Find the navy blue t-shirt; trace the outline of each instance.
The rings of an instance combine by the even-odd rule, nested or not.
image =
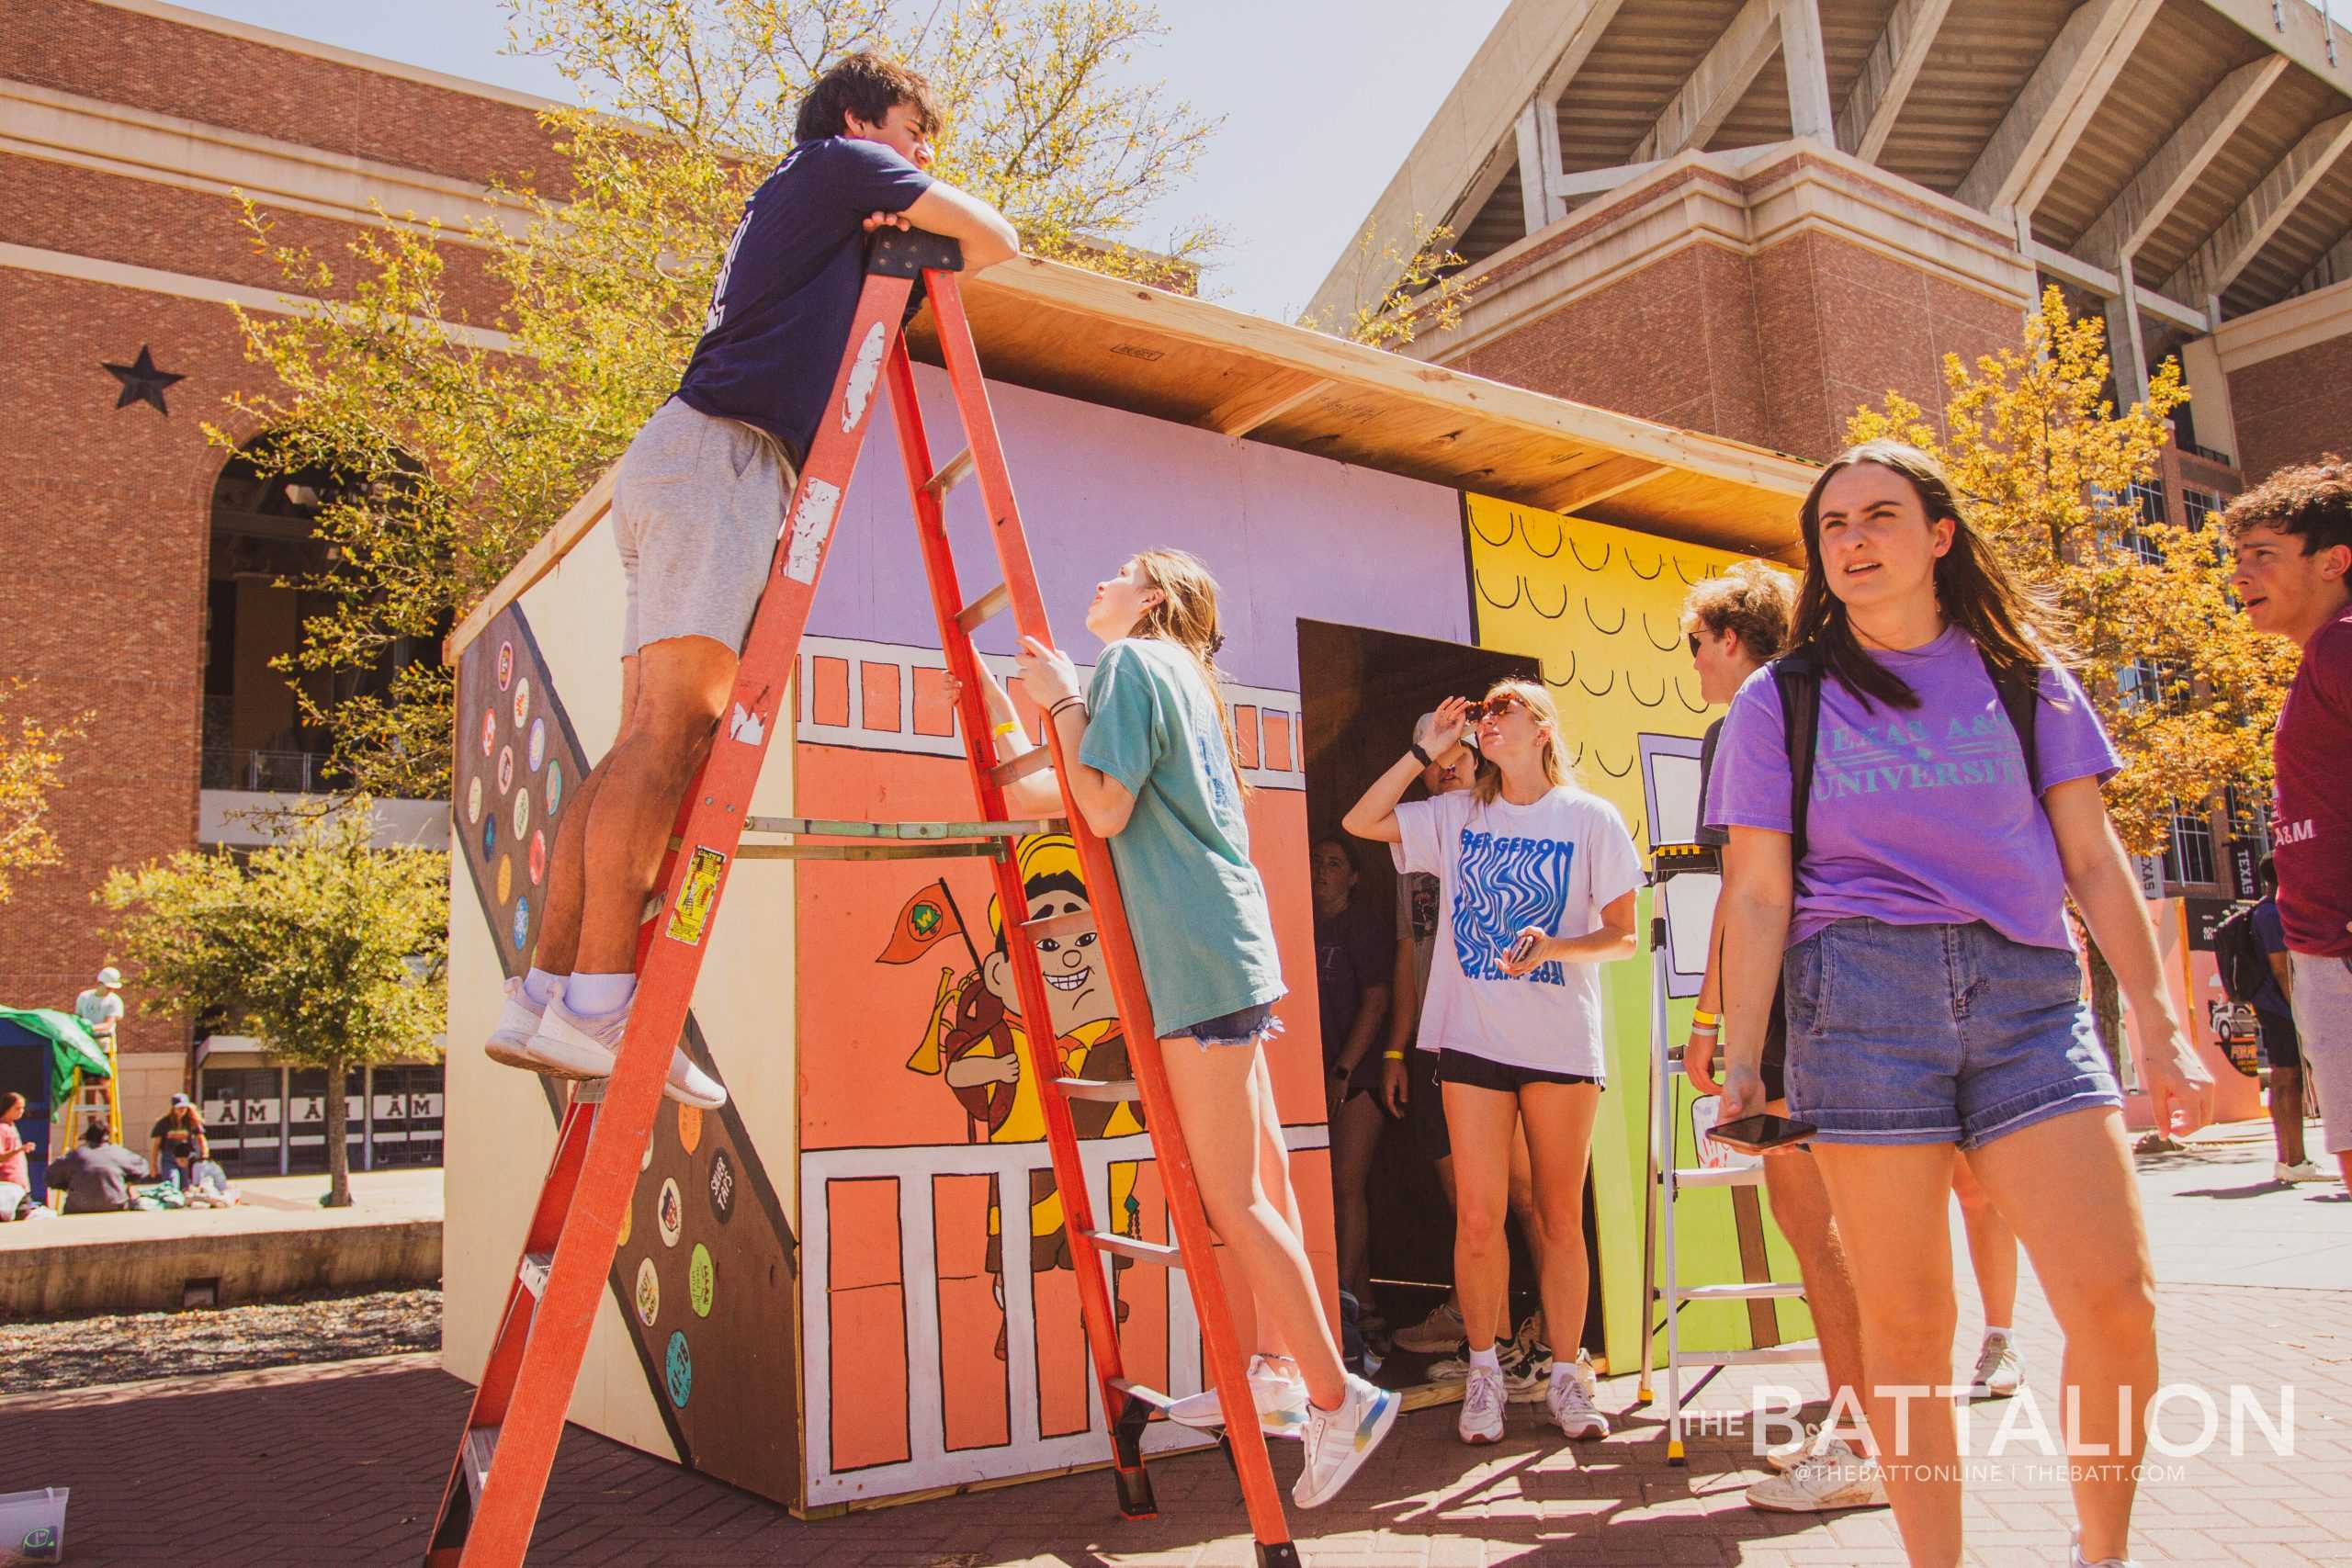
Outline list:
[[[704,331],[675,395],[701,413],[742,421],[776,436],[799,461],[805,458],[844,353],[862,283],[867,239],[863,221],[874,212],[903,212],[933,183],[888,145],[865,141],[830,137],[797,146],[752,196],[722,261]]]

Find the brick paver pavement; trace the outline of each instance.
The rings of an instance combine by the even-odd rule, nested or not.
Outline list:
[[[415,1564],[469,1392],[423,1356],[0,1400],[7,1463],[0,1486],[72,1486],[68,1562],[113,1568],[309,1568]],[[2165,1284],[2159,1301],[2167,1381],[2205,1384],[2227,1410],[2227,1385],[2244,1382],[2275,1416],[2282,1378],[2293,1382],[2293,1457],[2278,1458],[2256,1427],[2245,1447],[2172,1459],[2144,1492],[2135,1551],[2141,1562],[2277,1565],[2352,1562],[2352,1297],[2333,1269],[2352,1210],[2341,1198],[2266,1188],[2267,1151],[2245,1145],[2148,1175],[2160,1254],[2184,1258],[2177,1274],[2197,1275],[2181,1227],[2207,1227],[2219,1244],[2267,1230],[2309,1249],[2328,1288],[2199,1281]],[[1633,1411],[1608,1442],[1575,1448],[1543,1438],[1532,1407],[1520,1406],[1503,1444],[1474,1451],[1456,1443],[1450,1407],[1410,1414],[1340,1501],[1293,1519],[1308,1563],[1408,1568],[1514,1562],[1872,1566],[1902,1560],[1884,1510],[1813,1518],[1760,1515],[1741,1503],[1748,1465],[1746,1437],[1694,1436],[1688,1469],[1666,1466],[1661,1426]],[[814,1522],[574,1428],[566,1437],[531,1559],[533,1565],[824,1563],[876,1568],[972,1568],[997,1563],[1244,1564],[1252,1562],[1228,1472],[1207,1453],[1155,1465],[1162,1517],[1128,1525],[1113,1517],[1107,1479],[1086,1474]],[[1985,1564],[2064,1562],[2070,1514],[2062,1482],[2035,1452],[2012,1450],[1971,1486],[1970,1554]],[[2055,1333],[2028,1273],[2019,1318],[2030,1387],[2055,1385]],[[1723,1378],[1701,1408],[1745,1409],[1749,1385],[1775,1375],[1817,1390],[1812,1369],[1773,1369]],[[2011,1406],[1983,1406],[1973,1427],[1981,1456]],[[1615,1413],[1632,1402],[1632,1379],[1604,1382],[1601,1405]],[[2184,1404],[2165,1423],[2177,1438],[2194,1433],[2197,1413]],[[1961,1355],[1973,1347],[1974,1319],[1964,1307]],[[1296,1450],[1276,1445],[1286,1482]],[[2276,1265],[2249,1257],[2223,1273]]]

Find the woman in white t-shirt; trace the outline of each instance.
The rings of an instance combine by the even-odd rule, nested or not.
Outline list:
[[[1478,705],[1458,697],[1440,705],[1427,748],[1417,744],[1375,783],[1342,820],[1351,834],[1390,843],[1399,870],[1440,877],[1440,924],[1418,1048],[1436,1053],[1456,1178],[1455,1275],[1471,1359],[1458,1429],[1465,1442],[1494,1443],[1503,1435],[1504,1381],[1493,1340],[1510,1283],[1504,1223],[1514,1126],[1524,1124],[1544,1241],[1540,1295],[1557,1348],[1547,1400],[1550,1414],[1570,1438],[1603,1438],[1609,1430],[1578,1369],[1572,1340],[1586,1321],[1589,1271],[1581,1211],[1590,1140],[1604,1075],[1599,964],[1635,955],[1639,856],[1616,808],[1572,784],[1562,752],[1557,709],[1540,683],[1498,682]],[[1432,755],[1452,748],[1475,718],[1482,760],[1473,789],[1398,804]]]

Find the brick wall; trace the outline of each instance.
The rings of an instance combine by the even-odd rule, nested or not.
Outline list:
[[[2238,449],[2232,454],[2248,482],[2257,482],[2282,466],[2315,461],[2327,453],[2352,454],[2352,337],[2335,337],[2232,371],[2228,378],[2230,400]]]

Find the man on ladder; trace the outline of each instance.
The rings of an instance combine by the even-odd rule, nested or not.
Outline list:
[[[681,797],[709,750],[737,675],[741,647],[768,580],[778,531],[844,353],[865,275],[865,236],[878,227],[918,228],[960,241],[967,274],[1018,255],[1018,235],[992,207],[925,174],[940,119],[923,77],[864,52],[826,73],[798,111],[795,147],[753,195],[722,259],[704,331],[677,391],[640,430],[616,472],[611,513],[627,579],[620,730],[612,750],[582,784],[550,855],[548,903],[528,976],[507,981],[505,1000],[485,1049],[493,1060],[565,1078],[600,1078],[611,1074],[635,993],[634,959],[642,915]],[[673,1054],[666,1093],[707,1110],[724,1103],[727,1091],[680,1049]]]

